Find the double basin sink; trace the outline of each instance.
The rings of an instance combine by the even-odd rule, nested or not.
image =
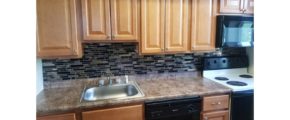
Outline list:
[[[136,82],[132,81],[127,82],[129,83],[123,84],[118,84],[106,86],[93,86],[85,87],[82,94],[81,101],[82,102],[88,101],[86,102],[93,101],[103,100],[118,99],[125,99],[143,97],[144,95],[144,94]]]

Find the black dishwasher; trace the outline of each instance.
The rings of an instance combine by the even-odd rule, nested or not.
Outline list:
[[[149,101],[145,102],[145,119],[148,120],[200,120],[201,102],[201,98],[199,97],[192,97],[188,98],[174,99],[169,100],[151,101]]]

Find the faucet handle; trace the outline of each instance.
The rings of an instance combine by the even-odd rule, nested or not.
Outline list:
[[[128,78],[128,75],[125,75],[125,81],[127,85],[129,80]]]
[[[98,81],[98,85],[100,86],[104,86],[104,79],[103,81],[102,79]]]

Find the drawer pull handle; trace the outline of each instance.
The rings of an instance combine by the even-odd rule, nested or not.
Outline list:
[[[220,105],[222,103],[220,102],[215,102],[217,103],[212,103],[212,105]]]

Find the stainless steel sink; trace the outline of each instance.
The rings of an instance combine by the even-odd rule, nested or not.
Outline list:
[[[86,101],[93,101],[109,99],[123,99],[132,98],[143,97],[144,95],[140,88],[139,87],[135,82],[131,81],[129,83],[125,84],[121,84],[106,86],[100,86],[102,87],[95,86],[85,87],[85,88],[82,94],[81,101],[81,102]]]

